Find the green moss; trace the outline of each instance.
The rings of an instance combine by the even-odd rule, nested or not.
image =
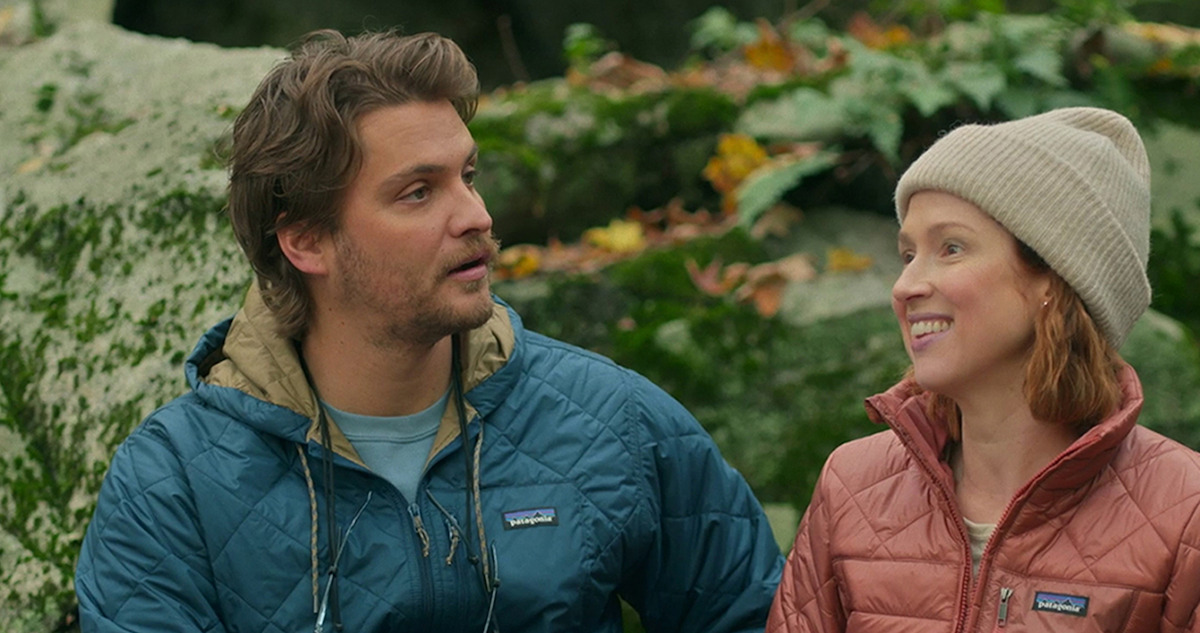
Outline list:
[[[36,95],[35,110],[41,113],[48,113],[53,107],[58,90],[57,84],[43,84],[37,90]]]

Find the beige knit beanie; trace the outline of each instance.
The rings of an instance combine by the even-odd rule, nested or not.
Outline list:
[[[1020,240],[1030,247],[1079,294],[1094,321],[1116,349],[1121,346],[1133,325],[1150,303],[1151,291],[1146,272],[1149,247],[1150,171],[1144,146],[1134,126],[1124,116],[1101,108],[1062,108],[1038,115],[993,125],[963,125],[938,140],[901,177],[895,195],[897,214],[903,222],[911,196],[921,190],[942,190],[969,201],[993,217]]]

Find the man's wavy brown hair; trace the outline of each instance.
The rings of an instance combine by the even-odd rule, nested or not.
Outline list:
[[[1050,274],[1051,279],[1048,304],[1038,311],[1035,323],[1035,338],[1024,381],[1024,395],[1035,418],[1047,422],[1070,425],[1080,435],[1119,407],[1122,395],[1118,374],[1124,362],[1093,321],[1079,295],[1028,246],[1017,240],[1019,258],[1031,271]],[[961,416],[957,405],[948,396],[932,393],[927,405],[930,418],[946,420],[953,440],[961,439]],[[905,376],[912,378],[911,366]]]
[[[289,56],[266,75],[233,125],[228,208],[236,237],[254,269],[265,304],[275,313],[282,335],[298,338],[305,332],[313,307],[303,275],[283,256],[276,233],[284,227],[335,233],[339,225],[339,209],[348,186],[357,173],[363,156],[356,123],[364,114],[383,107],[418,102],[450,101],[465,124],[475,113],[479,91],[476,70],[459,47],[450,40],[432,33],[403,36],[393,31],[364,34],[348,38],[335,31],[324,30],[306,34]]]

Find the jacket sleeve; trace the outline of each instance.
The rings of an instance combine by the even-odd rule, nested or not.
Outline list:
[[[831,474],[830,462],[827,462],[818,482],[811,501],[802,519],[791,551],[788,556],[781,583],[770,612],[767,628],[768,633],[839,633],[846,630],[833,573],[831,554],[829,548],[831,533],[829,486],[836,477]]]
[[[1200,633],[1200,504],[1194,510],[1183,532],[1177,551],[1174,569],[1167,590],[1160,630],[1164,633]]]
[[[76,590],[80,605],[80,621],[84,633],[135,633],[164,631],[221,633],[225,630],[215,610],[216,593],[203,540],[196,519],[195,507],[180,460],[163,436],[149,422],[134,432],[117,450],[101,488],[96,509],[82,544],[76,575]]]
[[[649,383],[640,395],[641,411],[634,430],[644,441],[640,455],[645,472],[645,496],[640,507],[646,541],[645,556],[636,556],[625,568],[621,595],[639,612],[644,628],[651,633],[724,633],[762,631],[784,563],[764,512],[743,477],[725,462],[712,439],[679,403]]]

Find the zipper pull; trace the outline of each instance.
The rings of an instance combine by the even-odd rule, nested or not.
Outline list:
[[[446,566],[452,566],[456,548],[460,541],[460,536],[458,531],[455,526],[447,522],[447,526],[450,538],[449,552],[445,560]]]
[[[997,624],[1000,628],[1006,626],[1006,622],[1008,613],[1009,601],[1014,592],[1011,588],[1004,587],[1000,589],[1000,600],[997,619]]]
[[[415,502],[409,505],[409,512],[412,518],[415,530],[422,544],[422,556],[427,558],[430,550],[430,539],[428,534],[425,529],[418,506]]]

